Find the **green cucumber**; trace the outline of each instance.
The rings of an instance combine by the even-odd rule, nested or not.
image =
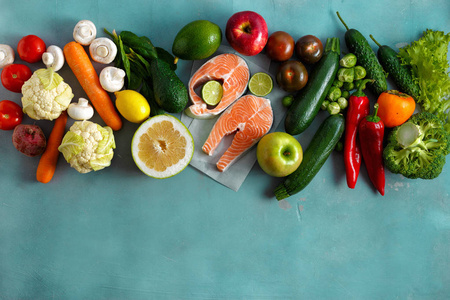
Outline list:
[[[278,200],[282,200],[299,192],[305,188],[312,180],[319,171],[337,145],[341,138],[345,127],[345,117],[341,114],[329,115],[322,123],[304,152],[302,162],[296,171],[295,171],[286,177],[285,181],[275,188],[274,193],[277,199]]]
[[[367,73],[366,78],[372,79],[375,81],[372,84],[368,85],[369,89],[377,96],[383,92],[387,90],[387,83],[385,74],[383,69],[379,62],[375,53],[369,44],[367,40],[358,30],[354,29],[349,29],[339,14],[339,12],[336,13],[338,17],[347,30],[345,34],[345,40],[348,50],[352,53],[356,55],[359,66],[360,65],[365,69]]]
[[[379,48],[377,52],[378,59],[385,71],[392,79],[400,91],[405,93],[411,96],[415,99],[417,99],[419,95],[420,91],[418,84],[414,82],[410,68],[402,64],[397,52],[393,49],[386,45],[380,45],[371,34],[370,37],[375,43]]]
[[[295,95],[294,100],[287,112],[285,122],[285,131],[293,136],[301,133],[309,127],[320,109],[321,105],[334,81],[339,68],[340,50],[340,43],[338,38],[328,38],[326,44],[323,56],[316,64],[308,79],[306,86]]]

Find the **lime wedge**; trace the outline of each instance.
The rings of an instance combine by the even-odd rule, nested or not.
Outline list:
[[[213,106],[218,104],[222,98],[223,94],[223,90],[222,86],[218,81],[212,80],[205,83],[202,88],[202,98],[206,104],[211,105]]]
[[[262,72],[257,72],[259,73],[256,73],[251,77],[248,85],[250,92],[256,96],[265,96],[269,94],[272,90],[273,88],[273,81],[270,75],[266,73]]]

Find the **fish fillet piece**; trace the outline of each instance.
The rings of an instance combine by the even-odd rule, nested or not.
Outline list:
[[[185,113],[189,116],[195,118],[205,119],[214,117],[222,112],[239,98],[246,90],[249,79],[250,73],[248,66],[244,59],[237,55],[229,53],[225,53],[214,57],[205,63],[194,73],[189,82],[189,94],[192,104],[186,109]],[[211,80],[216,80],[222,84],[223,94],[221,101],[214,108],[209,108],[203,100],[194,90]]]
[[[235,133],[235,135],[230,146],[221,157],[216,165],[219,171],[223,172],[238,159],[244,153],[261,139],[271,128],[273,121],[273,113],[269,98],[268,99],[251,95],[245,95],[238,100],[231,106],[218,118],[202,148],[205,154],[212,155],[215,150],[225,136]]]

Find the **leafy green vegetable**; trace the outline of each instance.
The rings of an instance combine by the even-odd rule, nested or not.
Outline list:
[[[434,114],[440,118],[446,124],[445,127],[450,132],[449,116],[450,100],[450,88],[449,65],[447,57],[448,47],[450,40],[450,33],[445,34],[441,31],[435,31],[429,29],[423,32],[423,36],[418,40],[404,47],[399,50],[399,56],[403,63],[411,67],[413,78],[418,84],[420,88],[420,95],[416,100],[423,110]]]

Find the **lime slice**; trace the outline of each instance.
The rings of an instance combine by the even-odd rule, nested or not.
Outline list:
[[[272,90],[273,88],[273,81],[270,75],[266,73],[262,72],[257,72],[259,73],[256,73],[251,77],[248,85],[250,92],[256,96],[265,96],[269,94]]]
[[[223,90],[222,86],[218,81],[212,80],[205,83],[202,88],[202,98],[206,104],[211,105],[213,106],[218,104],[222,98],[223,94]]]
[[[133,136],[131,148],[132,156],[137,166],[142,172],[151,177],[161,179],[170,177],[175,175],[182,171],[191,161],[194,151],[194,141],[192,135],[182,122],[175,117],[170,115],[157,115],[143,122]]]

